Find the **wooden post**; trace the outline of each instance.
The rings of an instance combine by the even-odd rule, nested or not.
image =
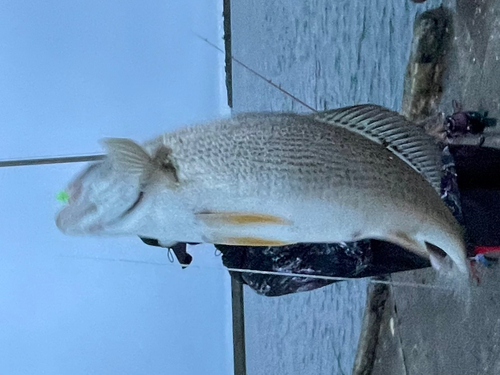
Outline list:
[[[246,375],[246,363],[245,340],[245,331],[244,308],[243,289],[243,285],[231,278],[232,309],[233,329],[233,343],[234,365],[234,375]]]

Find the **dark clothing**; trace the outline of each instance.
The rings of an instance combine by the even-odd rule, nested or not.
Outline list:
[[[351,243],[319,244],[298,244],[279,247],[238,247],[222,245],[215,245],[223,254],[222,259],[224,265],[229,268],[238,268],[310,275],[332,276],[347,278],[360,278],[431,266],[427,260],[397,246],[384,242],[372,240],[365,240]],[[337,281],[309,277],[269,275],[256,273],[236,272],[230,272],[232,277],[241,282],[248,285],[258,293],[267,296],[277,296],[316,289],[330,284]]]

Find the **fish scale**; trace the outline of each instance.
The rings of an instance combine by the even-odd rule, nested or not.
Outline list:
[[[189,167],[183,168],[183,164],[179,165],[181,175],[193,170],[191,164],[197,165],[193,175],[197,176],[197,183],[203,183],[202,176],[215,173],[222,178],[232,179],[237,167],[249,168],[247,174],[247,181],[255,178],[252,167],[261,173],[268,172],[271,177],[278,180],[303,180],[304,176],[299,173],[299,166],[308,166],[307,180],[312,182],[316,180],[327,188],[344,185],[350,182],[345,180],[345,171],[349,170],[352,179],[359,183],[366,182],[358,188],[371,187],[378,181],[388,189],[387,181],[381,181],[380,175],[387,175],[388,164],[396,163],[400,161],[389,159],[390,153],[382,147],[345,130],[318,123],[313,124],[310,133],[301,133],[301,148],[293,148],[281,147],[281,144],[288,144],[287,133],[291,132],[294,137],[294,128],[304,126],[291,124],[285,120],[279,136],[275,138],[275,144],[271,144],[272,138],[262,136],[261,142],[232,143],[233,147],[218,147],[217,139],[213,140],[209,139],[194,145],[190,150],[191,154],[186,163]],[[244,137],[251,133],[252,129],[239,124],[232,123],[232,132]],[[165,138],[164,145],[171,148],[174,155],[181,154],[184,149],[177,148],[178,141],[170,142]],[[233,157],[237,152],[238,147],[244,147],[252,159],[237,158]],[[405,167],[398,166],[392,168],[397,170],[398,175],[406,173],[408,179],[416,175]],[[222,131],[220,124],[214,124],[208,134],[216,134]],[[323,133],[324,137],[318,141],[317,136],[310,136],[314,133]],[[336,142],[339,146],[333,150],[331,146]],[[194,151],[198,153],[199,157],[193,158]],[[186,179],[190,180],[194,177],[186,175]],[[213,165],[217,165],[217,171],[213,170]],[[212,154],[213,148],[219,151]],[[387,161],[382,164],[382,158]],[[328,139],[335,140],[331,143]],[[372,162],[377,159],[378,163]],[[380,171],[376,170],[380,166]],[[184,143],[190,140],[186,139]]]

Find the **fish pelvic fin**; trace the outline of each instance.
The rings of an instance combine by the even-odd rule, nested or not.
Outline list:
[[[435,139],[419,126],[409,121],[403,115],[378,105],[366,104],[324,111],[310,115],[313,119],[347,129],[384,146],[390,151],[404,161],[423,176],[440,195],[441,185],[441,152]]]

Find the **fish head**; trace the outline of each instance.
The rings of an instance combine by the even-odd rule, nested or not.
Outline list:
[[[131,228],[133,218],[143,202],[145,193],[141,188],[141,184],[139,179],[130,174],[124,173],[114,166],[111,160],[104,160],[90,165],[70,183],[65,191],[67,195],[67,203],[58,214],[56,220],[57,227],[64,233],[70,235],[91,235],[124,234]]]
[[[178,181],[175,168],[170,159],[170,150],[160,147],[152,158],[139,144],[127,139],[108,139],[103,142],[108,153],[104,160],[90,165],[77,177],[69,185],[64,195],[67,205],[57,215],[56,224],[63,233],[71,235],[100,235],[137,234],[140,227],[145,225],[145,221],[151,214],[150,207],[158,187],[167,191],[169,187],[174,189],[178,185]]]

